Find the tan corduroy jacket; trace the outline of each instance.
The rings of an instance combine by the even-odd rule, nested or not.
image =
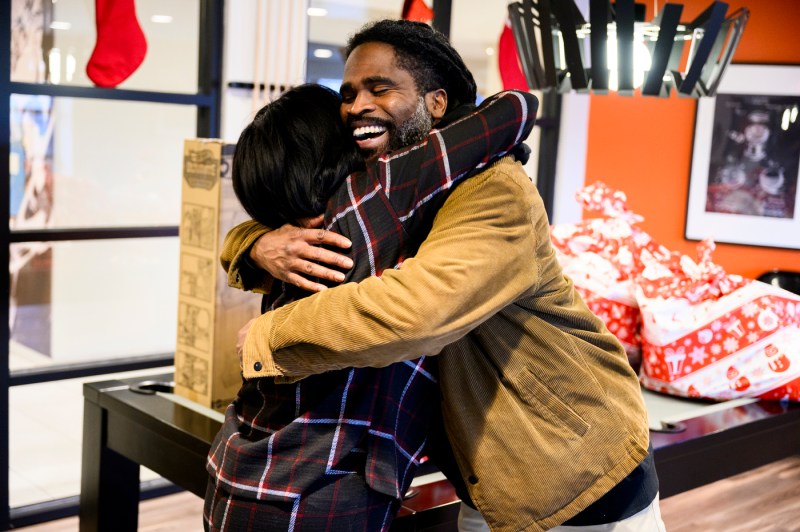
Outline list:
[[[427,238],[415,258],[407,259],[401,267],[357,283],[350,283],[313,295],[260,317],[247,336],[243,361],[245,377],[282,376],[297,377],[350,366],[381,366],[426,354],[438,354],[446,430],[472,499],[493,530],[545,530],[564,522],[616,485],[646,456],[649,432],[638,381],[621,346],[578,297],[569,279],[563,276],[550,244],[549,229],[541,198],[520,165],[507,157],[459,186],[442,207]],[[232,285],[251,288],[265,279],[242,279],[237,266],[248,246],[262,233],[245,226],[229,235],[223,264],[228,264]]]

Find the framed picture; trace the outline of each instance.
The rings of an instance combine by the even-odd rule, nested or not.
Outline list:
[[[718,242],[796,249],[800,249],[800,206],[798,180],[800,155],[800,66],[729,65],[715,98],[701,98],[698,103],[693,149],[685,235],[690,240],[713,239]]]

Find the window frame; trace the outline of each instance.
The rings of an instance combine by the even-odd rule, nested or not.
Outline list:
[[[196,136],[203,138],[217,138],[220,134],[224,12],[224,0],[199,0],[198,92],[193,94],[12,82],[10,76],[11,2],[0,2],[0,35],[7,35],[0,45],[0,101],[6,102],[0,106],[0,160],[9,161],[10,133],[10,98],[12,94],[39,95],[74,98],[187,105],[197,107]],[[165,353],[119,359],[114,361],[64,365],[11,372],[9,368],[9,350],[10,330],[3,326],[3,336],[0,352],[0,410],[5,413],[0,423],[0,432],[8,435],[0,441],[0,531],[78,514],[77,496],[11,509],[9,487],[10,446],[9,433],[9,387],[126,371],[171,366],[175,353]],[[136,227],[102,227],[66,229],[47,229],[28,231],[11,231],[8,224],[4,224],[4,246],[0,246],[0,261],[9,262],[9,246],[13,243],[43,241],[98,240],[114,238],[174,237],[178,235],[178,226]],[[145,499],[177,491],[171,484],[159,480],[142,483],[141,498]],[[8,219],[10,214],[9,167],[5,165],[6,184],[0,189],[0,215]],[[0,322],[9,323],[9,277],[2,276],[1,285],[6,303],[0,306]]]

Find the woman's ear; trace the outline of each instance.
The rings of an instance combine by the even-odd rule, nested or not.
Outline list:
[[[427,108],[434,120],[437,121],[443,117],[447,109],[447,104],[448,100],[446,91],[443,89],[436,89],[425,94],[425,100]]]

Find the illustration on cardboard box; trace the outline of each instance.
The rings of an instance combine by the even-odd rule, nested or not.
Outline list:
[[[232,401],[241,385],[241,376],[236,348],[236,338],[238,331],[247,321],[260,313],[261,296],[227,287],[227,276],[219,263],[219,255],[225,235],[232,227],[249,218],[235,197],[231,180],[231,167],[234,145],[211,139],[193,139],[185,141],[180,234],[180,270],[175,365],[175,393],[208,407],[222,410]]]

